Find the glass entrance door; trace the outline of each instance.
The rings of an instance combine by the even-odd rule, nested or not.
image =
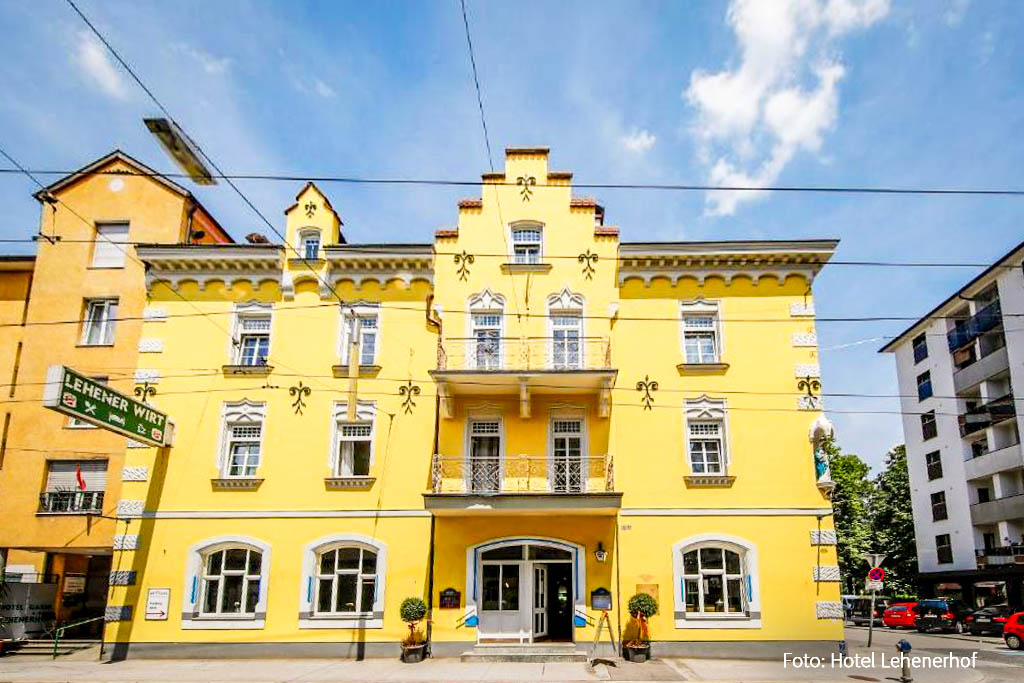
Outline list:
[[[543,564],[533,564],[533,631],[532,635],[534,639],[548,635],[548,606],[547,583],[547,566]]]

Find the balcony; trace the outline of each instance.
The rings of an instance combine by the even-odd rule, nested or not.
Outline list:
[[[37,514],[73,514],[84,515],[101,514],[104,496],[104,491],[56,491],[40,493],[40,503]]]
[[[1014,444],[997,450],[988,452],[965,461],[965,479],[970,480],[986,478],[1000,472],[1024,468],[1024,460],[1020,444]]]
[[[610,412],[611,392],[617,373],[611,365],[610,339],[594,337],[545,337],[519,338],[483,336],[474,338],[446,338],[438,343],[437,369],[430,372],[438,386],[443,417],[450,418],[454,412],[453,397],[461,395],[517,395],[520,399],[520,416],[530,418],[530,397],[534,394],[558,395],[575,394],[596,394],[600,397],[598,414],[606,418]]]
[[[1024,518],[1024,494],[1018,494],[971,505],[970,509],[972,524],[977,525],[992,525],[1005,520]]]
[[[959,416],[960,434],[964,437],[1012,418],[1016,417],[1014,394],[1010,393],[967,411]]]
[[[1000,300],[996,300],[983,308],[971,317],[957,325],[947,333],[948,346],[951,353],[969,344],[979,336],[993,329],[1002,323]]]
[[[996,375],[1006,371],[1009,367],[1007,348],[1003,346],[983,357],[965,365],[953,373],[954,390],[958,394]]]
[[[614,490],[614,472],[612,455],[559,458],[544,456],[521,455],[500,457],[477,457],[449,456],[437,454],[433,457],[431,471],[431,490],[424,495],[426,508],[439,515],[464,515],[517,513],[538,514],[615,515],[620,506],[622,493]]]
[[[1003,565],[1024,565],[1024,546],[1020,545],[1009,546],[980,549],[976,550],[976,559],[978,567],[985,567]]]

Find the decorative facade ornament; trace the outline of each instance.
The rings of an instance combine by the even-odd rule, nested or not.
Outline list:
[[[826,444],[834,435],[834,427],[825,415],[819,415],[809,428],[809,439],[812,445],[813,460],[815,476],[818,488],[824,493],[829,494],[835,488],[835,484],[831,478],[829,464],[829,455],[826,449]]]
[[[147,322],[166,322],[167,318],[167,312],[164,308],[148,306],[143,310],[143,320]]]
[[[413,398],[421,393],[421,388],[418,386],[413,384],[411,380],[408,380],[407,384],[399,387],[399,393],[404,399],[402,404],[405,414],[410,414],[416,405],[416,404]]]
[[[116,507],[118,517],[138,517],[143,514],[145,500],[119,500]]]
[[[118,622],[131,621],[132,613],[132,606],[128,605],[120,606],[108,606],[105,608],[104,617],[104,622]]]
[[[805,395],[798,398],[797,405],[797,409],[803,411],[816,411],[823,410],[824,408],[823,402],[819,396],[809,396]]]
[[[581,253],[578,257],[578,262],[583,264],[583,274],[587,280],[591,280],[595,271],[594,264],[598,261],[599,257],[597,253],[592,253],[588,247],[586,253]]]
[[[311,388],[304,385],[302,381],[300,380],[297,385],[289,388],[289,394],[295,398],[292,404],[295,414],[302,415],[306,404],[305,398],[311,394]]]
[[[160,374],[159,370],[151,369],[137,369],[134,373],[134,381],[138,384],[157,384],[160,378]]]
[[[820,378],[820,368],[818,364],[796,364],[794,371],[794,376],[799,379],[807,377]]]
[[[791,317],[813,317],[815,313],[813,302],[809,304],[807,303],[795,302],[790,304],[790,313]]]
[[[814,582],[840,582],[840,571],[838,566],[834,565],[826,565],[824,566],[816,566],[812,568],[812,577]]]
[[[148,399],[156,394],[156,388],[148,382],[144,382],[141,386],[136,386],[134,389],[134,395],[140,398],[142,403],[148,403]]]
[[[643,393],[641,400],[645,410],[652,410],[653,397],[651,392],[658,391],[658,382],[650,379],[648,375],[645,375],[645,379],[636,383],[636,390]]]
[[[114,586],[128,586],[135,585],[137,573],[135,570],[115,570],[110,572],[109,579],[109,585]]]
[[[842,603],[838,601],[816,601],[816,617],[819,619],[844,619],[844,612]]]
[[[792,336],[792,346],[797,347],[813,347],[817,346],[817,340],[816,333],[812,332],[794,332]]]
[[[836,530],[827,529],[823,530],[810,530],[810,537],[811,545],[813,546],[836,545],[837,541]]]
[[[141,353],[159,353],[163,351],[163,340],[160,338],[140,338],[138,345],[138,351]]]
[[[454,255],[454,262],[458,267],[456,272],[460,280],[467,280],[469,272],[468,266],[474,263],[475,257],[464,250],[461,254]]]
[[[807,397],[815,397],[815,392],[820,391],[821,387],[820,381],[809,375],[798,381],[797,386],[798,390],[802,391],[806,391]]]
[[[149,467],[143,466],[125,466],[122,470],[122,481],[144,482],[148,480]]]
[[[312,218],[315,213],[317,206],[314,202],[310,201],[305,204],[304,209],[307,217]]]
[[[536,183],[536,178],[533,176],[519,176],[517,179],[517,185],[521,187],[520,192],[523,201],[526,202],[530,201],[533,191],[533,187]]]
[[[115,535],[113,538],[113,549],[122,551],[137,550],[140,545],[140,535],[127,534],[125,535]]]

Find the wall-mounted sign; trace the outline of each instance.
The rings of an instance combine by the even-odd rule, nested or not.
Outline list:
[[[80,594],[85,592],[86,586],[86,575],[82,574],[66,574],[64,578],[63,593],[66,594]]]
[[[166,620],[168,617],[168,612],[170,597],[170,588],[150,588],[147,594],[145,616],[145,620]]]
[[[610,592],[604,588],[597,588],[591,592],[591,609],[596,610],[610,610],[612,607],[612,597]]]
[[[161,447],[172,445],[173,440],[174,424],[166,415],[141,402],[128,397],[95,380],[85,376],[65,366],[51,366],[48,371],[43,400],[44,405],[56,411],[153,446]]]
[[[460,607],[461,601],[461,596],[460,592],[453,588],[446,588],[439,593],[439,607],[442,609],[456,609]]]

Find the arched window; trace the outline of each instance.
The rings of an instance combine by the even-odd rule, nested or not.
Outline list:
[[[316,593],[314,607],[314,616],[331,616],[340,615],[351,616],[372,613],[376,590],[377,564],[377,554],[375,550],[360,546],[340,546],[319,551],[317,558]]]
[[[680,541],[673,546],[673,567],[675,579],[674,599],[676,628],[757,628],[761,626],[760,590],[757,566],[757,547],[744,539],[722,534],[699,534]]]
[[[239,615],[254,616],[260,594],[262,554],[259,550],[242,546],[226,546],[203,554],[202,587],[202,598],[200,604],[200,616]]]
[[[314,229],[300,230],[300,252],[305,260],[315,260],[320,258],[321,235],[319,230]]]

